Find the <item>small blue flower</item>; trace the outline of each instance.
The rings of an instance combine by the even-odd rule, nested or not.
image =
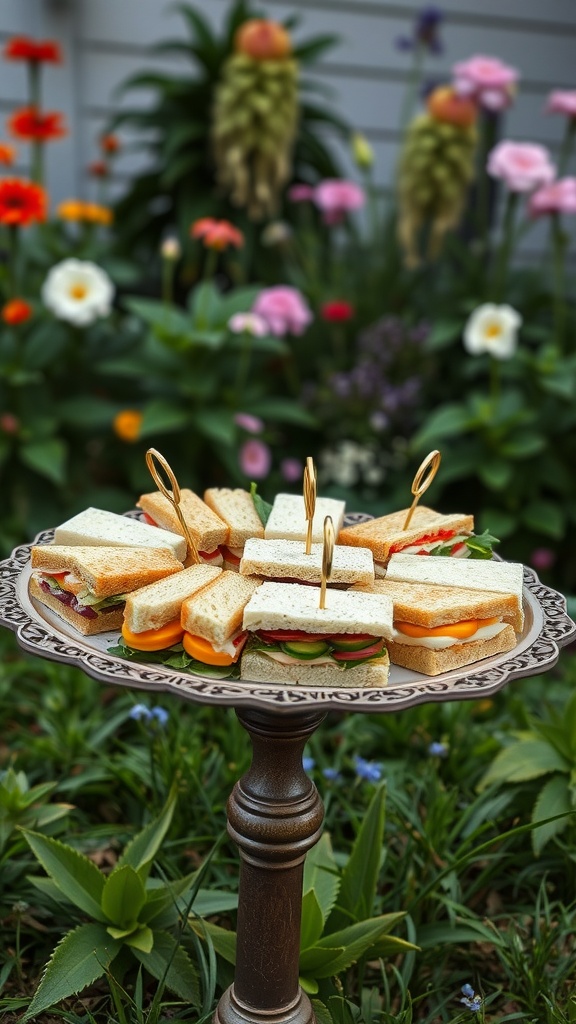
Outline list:
[[[474,998],[475,992],[471,985],[468,982],[461,987],[461,992],[463,996],[470,998]]]
[[[157,706],[152,708],[150,712],[150,718],[155,719],[159,726],[164,727],[167,723],[169,719],[169,713],[163,707]]]
[[[467,983],[460,988],[464,998],[459,999],[461,1003],[468,1008],[471,1012],[478,1013],[482,1008],[483,1001],[481,996],[476,994],[474,990],[470,984]]]
[[[373,782],[379,781],[383,772],[383,764],[368,761],[357,755],[354,758],[354,765],[358,777],[366,781]]]
[[[137,721],[138,721],[143,719],[147,721],[151,718],[151,713],[147,706],[143,704],[137,704],[131,709],[129,717]]]
[[[438,741],[434,741],[429,744],[428,752],[431,756],[442,757],[446,757],[448,753],[448,747],[444,744]]]
[[[327,767],[322,770],[322,773],[325,778],[330,781],[339,781],[342,777],[340,772],[335,768]]]
[[[304,756],[302,760],[302,764],[304,771],[308,772],[313,770],[315,766],[315,761],[312,757]]]

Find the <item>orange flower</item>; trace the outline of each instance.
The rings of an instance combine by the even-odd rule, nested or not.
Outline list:
[[[190,233],[193,238],[201,239],[205,247],[220,251],[225,250],[230,245],[240,248],[244,243],[244,235],[228,221],[206,217],[196,221],[191,225]]]
[[[113,424],[113,428],[114,432],[120,440],[130,443],[133,443],[138,440],[141,426],[143,418],[143,414],[137,410],[126,409],[121,411],[114,417]]]
[[[0,183],[0,224],[19,226],[26,226],[35,221],[42,221],[46,220],[47,204],[47,198],[45,190],[41,186],[21,179],[2,179]]]
[[[9,325],[16,325],[26,322],[31,316],[33,311],[31,305],[21,298],[14,298],[6,303],[3,307],[0,314],[3,321]]]
[[[96,203],[86,202],[84,205],[83,219],[88,222],[101,224],[107,226],[111,224],[113,220],[113,211],[108,207]]]
[[[0,143],[0,164],[11,166],[14,162],[16,154],[16,148],[8,143]]]
[[[43,62],[62,63],[62,52],[59,45],[56,41],[36,41],[26,37],[22,36],[13,38],[6,44],[3,55],[5,59],[14,60],[24,60],[32,62]]]
[[[47,141],[65,136],[68,132],[62,120],[63,116],[60,112],[51,112],[41,113],[34,107],[27,107],[16,111],[8,120],[8,129],[15,136],[25,141]]]
[[[100,137],[100,147],[103,153],[108,154],[116,154],[120,148],[120,141],[117,135],[107,134]]]
[[[57,214],[61,219],[73,221],[78,221],[83,219],[84,202],[82,200],[70,199],[60,203],[57,208]]]

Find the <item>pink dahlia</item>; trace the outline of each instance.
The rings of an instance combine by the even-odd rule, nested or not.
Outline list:
[[[496,58],[480,55],[475,55],[467,60],[456,64],[453,68],[454,82],[454,88],[458,95],[468,97],[474,100],[481,106],[492,111],[501,111],[511,104],[519,74],[517,70]]]
[[[276,286],[262,290],[253,304],[252,312],[263,318],[266,322],[271,333],[276,336],[282,337],[286,334],[301,335],[312,320],[313,316],[302,294],[295,288],[288,286]]]
[[[314,202],[322,212],[326,224],[333,225],[341,223],[344,219],[347,213],[360,209],[365,204],[365,195],[363,189],[355,183],[350,181],[337,179],[325,179],[314,189]]]
[[[301,479],[304,468],[303,463],[298,458],[288,457],[282,460],[280,464],[280,470],[283,477],[287,482],[294,482]]]
[[[270,447],[262,441],[257,439],[250,439],[245,442],[240,449],[239,456],[239,462],[243,473],[248,477],[256,480],[265,478],[270,472],[272,457]]]
[[[572,118],[576,118],[576,90],[554,90],[549,95],[546,107],[546,111],[552,113],[562,113]]]
[[[260,434],[264,429],[264,422],[258,417],[248,413],[239,412],[234,415],[234,422],[245,431],[252,434]]]
[[[541,187],[530,196],[528,208],[530,216],[535,217],[556,213],[572,214],[576,213],[576,177],[566,177]]]
[[[555,177],[555,168],[551,161],[549,151],[544,147],[538,144],[503,141],[495,146],[488,155],[487,170],[492,177],[502,179],[512,192],[529,192],[541,186],[549,184]]]

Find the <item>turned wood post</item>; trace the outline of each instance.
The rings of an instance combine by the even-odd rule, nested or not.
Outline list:
[[[228,803],[228,832],[239,846],[241,858],[235,982],[221,997],[214,1019],[217,1024],[310,1024],[314,1017],[309,999],[300,988],[298,978],[303,869],[306,852],[320,839],[324,810],[316,788],[302,768],[302,753],[306,742],[326,715],[317,711],[283,714],[248,709],[237,712],[240,722],[249,733],[253,748],[253,759],[248,771],[235,786]]]

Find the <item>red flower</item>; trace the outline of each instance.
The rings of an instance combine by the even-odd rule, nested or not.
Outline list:
[[[324,320],[330,322],[344,322],[353,318],[355,314],[355,308],[349,303],[342,300],[335,300],[323,304],[321,308],[321,315]]]
[[[232,245],[238,248],[242,247],[244,243],[244,235],[227,220],[217,220],[207,216],[196,221],[191,226],[190,233],[193,238],[201,239],[205,247],[221,251]]]
[[[23,60],[33,62],[41,62],[62,63],[62,52],[58,43],[54,41],[36,41],[23,36],[12,38],[6,45],[3,55],[5,59],[14,60]]]
[[[35,221],[45,221],[47,212],[47,197],[43,187],[21,179],[2,179],[0,183],[0,224],[16,226],[26,226]]]
[[[63,137],[68,132],[62,120],[63,116],[60,112],[51,112],[41,113],[34,107],[28,107],[16,111],[8,120],[8,127],[13,135],[26,141],[46,141]]]
[[[116,154],[120,148],[120,140],[116,135],[110,134],[105,134],[100,139],[100,147],[103,153],[108,154]]]
[[[6,434],[15,434],[18,432],[20,425],[19,420],[11,413],[7,412],[0,415],[0,430]]]
[[[108,176],[109,172],[108,164],[103,160],[95,160],[88,165],[87,169],[88,173],[94,177],[99,177],[103,178]]]
[[[16,154],[16,150],[15,147],[7,143],[0,143],[0,164],[11,166],[14,162]]]
[[[3,307],[0,313],[2,320],[9,325],[17,325],[25,322],[32,316],[32,307],[24,300],[20,298],[14,298],[6,303]]]

